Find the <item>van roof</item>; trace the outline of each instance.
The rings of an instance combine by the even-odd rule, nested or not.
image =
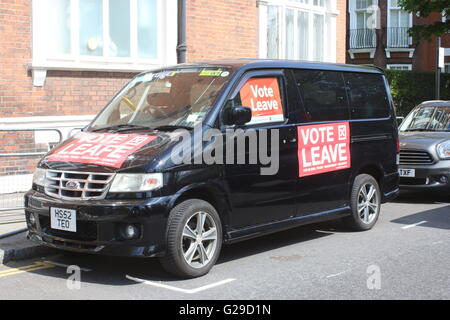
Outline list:
[[[237,59],[235,60],[213,60],[194,63],[189,63],[177,65],[177,67],[207,67],[218,66],[229,67],[233,69],[243,69],[248,70],[266,68],[282,68],[307,69],[322,70],[351,72],[372,73],[383,74],[383,70],[375,66],[361,65],[339,64],[333,63],[313,62],[292,60],[270,59]]]

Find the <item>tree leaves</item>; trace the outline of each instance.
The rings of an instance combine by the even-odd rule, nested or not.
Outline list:
[[[413,14],[421,18],[426,18],[435,13],[441,14],[448,19],[444,22],[441,20],[429,25],[414,25],[409,31],[409,33],[413,38],[416,41],[423,39],[430,41],[432,40],[433,36],[440,36],[450,32],[450,0],[399,0],[398,2],[400,7],[404,10]]]

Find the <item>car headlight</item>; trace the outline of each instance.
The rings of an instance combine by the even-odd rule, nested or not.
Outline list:
[[[46,170],[41,168],[37,168],[34,173],[33,176],[33,184],[35,184],[40,186],[44,186],[45,182],[46,174]]]
[[[448,141],[446,141],[436,146],[438,156],[442,159],[450,159],[450,140]]]
[[[152,174],[116,174],[111,186],[109,192],[115,193],[124,192],[142,192],[155,190],[161,188],[163,184],[163,173],[154,173]]]

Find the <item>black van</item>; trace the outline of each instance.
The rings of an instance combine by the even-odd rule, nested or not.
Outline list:
[[[287,61],[238,60],[179,65],[140,74],[124,87],[83,131],[57,146],[40,161],[34,176],[32,189],[25,196],[26,213],[29,239],[59,249],[98,254],[139,257],[159,257],[166,271],[184,277],[196,277],[206,274],[217,261],[222,243],[231,243],[310,223],[342,218],[355,230],[371,230],[378,218],[381,204],[394,198],[398,193],[397,161],[399,149],[396,119],[386,78],[380,70],[372,67]]]

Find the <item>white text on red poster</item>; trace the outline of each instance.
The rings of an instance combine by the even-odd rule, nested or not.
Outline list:
[[[345,169],[351,167],[350,142],[350,127],[348,122],[343,122],[339,123],[332,123],[316,125],[302,126],[298,126],[298,148],[299,170],[299,176],[302,177]]]

